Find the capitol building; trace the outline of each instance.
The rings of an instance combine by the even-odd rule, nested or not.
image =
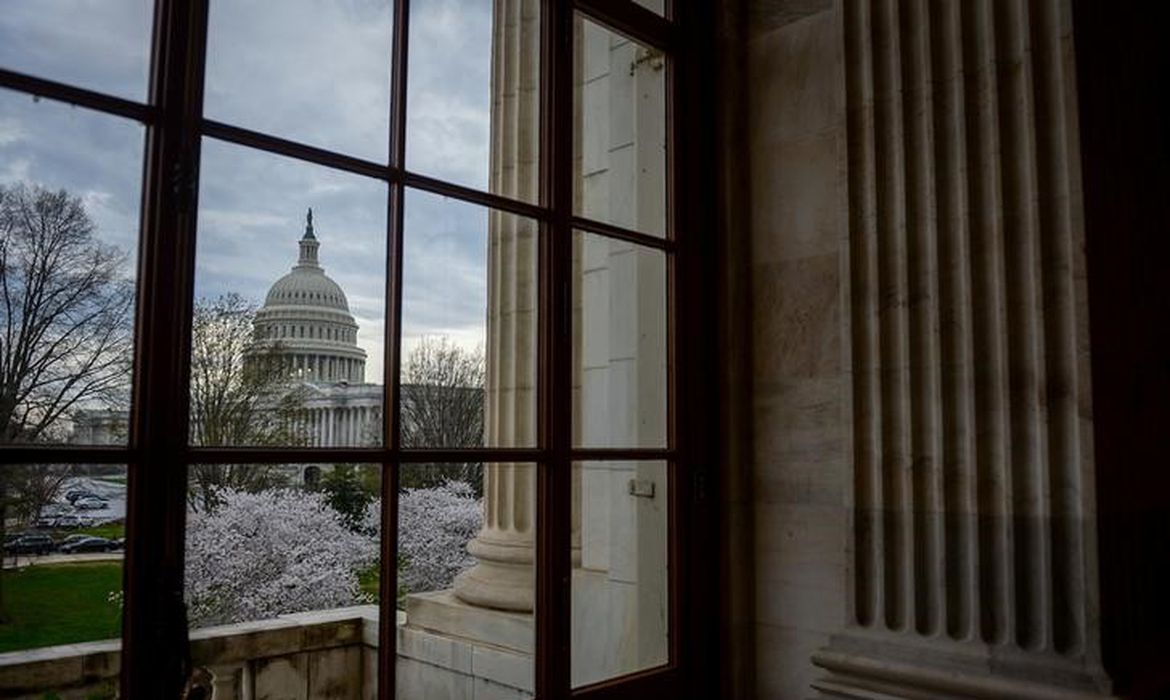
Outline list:
[[[291,271],[273,284],[254,320],[252,356],[263,353],[268,357],[275,357],[289,377],[302,382],[307,391],[304,407],[306,439],[309,446],[358,446],[377,442],[381,418],[382,386],[365,382],[366,351],[356,345],[358,326],[349,310],[345,291],[323,270],[318,258],[320,243],[314,233],[311,208],[307,214],[304,234],[299,242],[299,256]]]
[[[349,309],[346,294],[318,262],[320,243],[315,234],[310,208],[299,244],[299,255],[291,271],[273,283],[253,321],[253,337],[247,360],[261,356],[278,363],[285,375],[303,391],[302,436],[307,447],[349,447],[376,444],[379,440],[382,405],[382,385],[365,382],[366,351],[357,345],[358,326]],[[123,444],[129,419],[125,410],[83,409],[75,412],[72,441],[78,444]],[[302,468],[301,479],[311,480],[320,469],[310,466]]]

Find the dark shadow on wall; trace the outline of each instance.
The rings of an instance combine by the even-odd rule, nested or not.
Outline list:
[[[1170,72],[1170,53],[1166,49],[1166,27],[1170,25],[1170,6],[1164,3],[1104,3],[1097,0],[1072,0],[1076,50],[1090,314],[1094,439],[1097,479],[1103,660],[1119,694],[1136,699],[1167,697],[1170,693],[1170,514],[1170,457],[1166,441],[1170,430],[1170,133],[1170,104],[1166,96],[1166,77]]]

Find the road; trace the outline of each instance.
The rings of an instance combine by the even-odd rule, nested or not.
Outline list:
[[[100,562],[105,561],[121,561],[123,557],[123,552],[104,552],[102,553],[60,554],[52,554],[41,556],[19,556],[14,559],[10,557],[3,557],[3,569],[23,568],[28,566]]]
[[[90,518],[97,524],[124,519],[126,511],[126,484],[95,477],[73,477],[66,480],[61,486],[59,499],[49,508],[55,511],[55,515],[74,514]],[[108,508],[100,510],[77,510],[65,498],[65,494],[74,489],[81,489],[93,492],[107,499]],[[48,514],[45,510],[42,514]]]

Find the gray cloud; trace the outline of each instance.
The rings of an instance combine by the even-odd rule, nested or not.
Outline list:
[[[389,0],[284,0],[278,5],[257,0],[213,1],[205,98],[208,117],[378,161],[387,158],[392,13]],[[268,287],[294,265],[306,207],[312,206],[325,270],[344,288],[361,329],[358,340],[370,355],[366,379],[380,382],[383,351],[387,197],[384,183],[207,139],[204,145],[200,185],[196,293],[201,298],[234,291],[261,303]],[[487,185],[491,22],[491,0],[413,0],[408,103],[408,166],[420,172],[481,189]],[[143,127],[128,121],[0,90],[0,180],[30,179],[83,196],[105,239],[132,251],[136,249],[143,139]],[[0,62],[2,66],[137,99],[144,97],[151,0],[10,0],[0,18]],[[405,213],[404,340],[408,350],[424,334],[444,333],[469,346],[483,342],[486,307],[487,209],[414,191],[408,194]],[[71,17],[70,27],[58,21],[63,12]]]
[[[137,100],[145,100],[149,70],[149,51],[153,18],[153,0],[5,0],[0,19],[0,66],[27,73]]]
[[[480,189],[487,189],[489,148],[492,0],[419,0],[412,3],[409,47],[407,113],[407,167],[416,171]]]
[[[46,100],[39,100],[7,90],[0,90],[0,182],[11,184],[21,181],[54,189],[64,189],[82,198],[97,227],[100,239],[135,254],[137,250],[142,163],[145,133],[138,123]],[[125,273],[135,274],[132,260]]]
[[[392,9],[389,0],[373,1],[343,0],[282,0],[278,7],[271,2],[250,1],[212,2],[209,18],[208,59],[205,90],[205,112],[208,117],[382,162],[388,154]]]

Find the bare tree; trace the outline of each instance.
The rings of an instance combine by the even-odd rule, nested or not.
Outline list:
[[[133,284],[127,277],[127,253],[96,239],[96,228],[79,198],[64,192],[20,184],[0,187],[0,443],[59,441],[66,438],[70,411],[88,405],[125,406],[132,353]],[[36,519],[43,507],[55,498],[69,469],[51,465],[4,465],[0,467],[0,537],[10,515],[23,524]],[[5,616],[0,595],[0,619]]]
[[[196,301],[193,319],[190,396],[192,443],[206,446],[297,446],[305,443],[306,435],[300,424],[305,389],[291,382],[282,364],[278,345],[261,348],[253,344],[253,323],[256,307],[237,294],[230,293],[214,299]],[[283,475],[276,465],[238,465],[204,464],[191,467],[192,505],[206,509],[216,505],[216,492],[224,488],[253,492],[284,483]]]
[[[133,283],[126,277],[128,254],[95,238],[96,228],[79,198],[64,192],[19,184],[0,188],[0,416],[0,443],[63,440],[69,411],[90,404],[125,406],[132,352]]]
[[[406,447],[481,447],[484,439],[484,394],[485,362],[482,348],[467,350],[444,336],[428,336],[423,338],[407,358],[402,374],[401,418],[402,444]],[[430,487],[451,479],[468,482],[478,493],[482,488],[480,463],[414,465],[403,469],[402,487]]]
[[[4,466],[0,473],[0,519],[14,518],[18,524],[26,525],[35,521],[40,515],[44,507],[54,502],[72,472],[71,466],[58,464],[25,464]],[[0,526],[0,533],[4,532]]]

